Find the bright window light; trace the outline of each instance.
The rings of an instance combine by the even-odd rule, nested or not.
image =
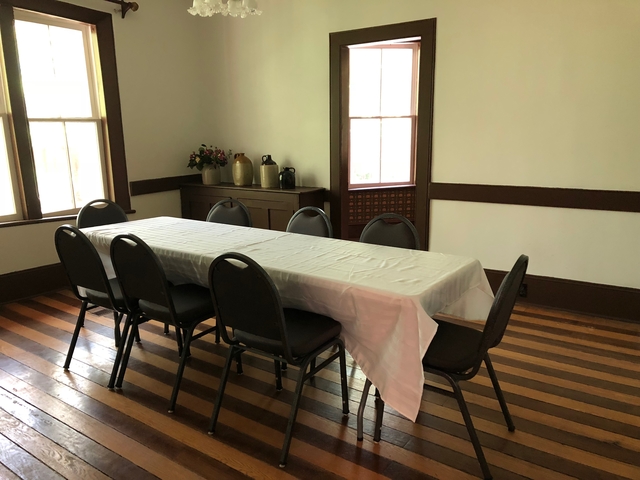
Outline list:
[[[349,184],[354,187],[388,185],[408,185],[414,183],[413,175],[416,111],[416,97],[418,44],[409,42],[401,44],[396,42],[388,44],[360,45],[349,49],[349,107],[350,127],[349,150]]]
[[[76,22],[68,22],[53,20],[48,24],[45,17],[31,21],[31,16],[16,21],[15,26],[21,73],[31,137],[37,181],[42,213],[48,215],[73,212],[91,200],[106,197],[106,188],[101,131],[101,120],[98,115],[97,90],[89,26]]]

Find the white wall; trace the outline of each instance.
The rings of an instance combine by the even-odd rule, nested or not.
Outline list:
[[[185,12],[191,0],[139,0],[140,10],[114,19],[129,175],[134,180],[190,173],[183,165],[189,152],[202,141],[246,153],[257,165],[262,154],[270,153],[280,166],[296,166],[299,184],[329,187],[329,32],[437,17],[437,36],[433,156],[433,180],[439,182],[547,186],[640,191],[640,135],[636,134],[640,119],[640,64],[636,58],[640,41],[640,1],[629,0],[260,0],[263,16],[238,19],[228,17],[194,18]],[[531,256],[529,273],[640,288],[640,257],[634,244],[640,232],[640,215],[634,214],[433,201],[431,228],[431,249],[478,257],[486,268],[507,270],[521,251]],[[14,255],[0,259],[0,273],[56,262],[51,239],[55,224],[0,229],[0,246],[10,242]],[[176,192],[131,198],[139,216],[179,213],[179,198]],[[75,0],[91,8],[111,8],[104,2]],[[225,168],[222,179],[230,179],[230,168]]]
[[[329,186],[329,32],[437,17],[437,32],[433,153],[433,181],[440,182],[539,186],[624,190],[640,190],[640,87],[640,63],[637,59],[640,42],[640,2],[633,0],[400,0],[390,1],[342,0],[308,1],[290,0],[260,0],[265,14],[249,19],[212,18],[212,64],[225,67],[208,100],[212,108],[226,114],[214,117],[214,128],[231,148],[241,147],[256,162],[263,153],[270,153],[278,163],[295,165],[302,184]],[[431,250],[476,256],[488,268],[508,270],[520,252],[531,256],[529,273],[534,274],[640,288],[640,257],[637,253],[640,214],[448,202],[432,202]]]

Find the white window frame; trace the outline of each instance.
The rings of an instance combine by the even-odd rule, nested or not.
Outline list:
[[[349,158],[348,181],[348,189],[351,191],[377,188],[411,186],[415,186],[416,165],[417,129],[417,111],[419,71],[420,45],[420,39],[408,38],[410,39],[400,39],[383,42],[377,42],[366,44],[354,45],[350,45],[348,49],[363,49],[370,48],[374,49],[411,48],[413,52],[411,111],[410,115],[398,116],[352,116],[350,110],[348,115],[349,127],[349,143],[348,154]],[[388,118],[411,118],[411,150],[410,179],[406,182],[383,182],[363,183],[351,184],[351,121],[361,119],[385,119]]]
[[[95,30],[94,26],[83,22],[15,8],[14,12],[15,20],[54,26],[76,30],[81,32],[83,36],[84,49],[91,108],[91,117],[67,117],[47,118],[27,117],[29,123],[33,122],[48,123],[46,122],[59,123],[81,122],[86,123],[91,122],[95,124],[98,137],[102,179],[104,191],[102,193],[102,198],[108,198],[109,180],[105,156],[104,127],[105,114],[100,101],[100,86],[97,79],[98,64],[95,53],[97,48]],[[75,208],[59,211],[43,213],[42,218],[79,213],[81,206]]]

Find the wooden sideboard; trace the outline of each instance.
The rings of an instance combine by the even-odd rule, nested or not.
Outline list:
[[[185,184],[180,186],[182,217],[191,219],[204,220],[212,206],[219,201],[231,197],[240,201],[247,206],[250,211],[254,227],[284,231],[293,213],[300,208],[307,206],[315,206],[324,209],[324,188],[314,187],[299,187],[289,190],[263,188],[258,185],[239,187],[229,183],[223,183],[219,185]]]

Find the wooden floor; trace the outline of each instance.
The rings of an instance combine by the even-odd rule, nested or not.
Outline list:
[[[244,355],[245,375],[231,374],[215,436],[207,436],[206,429],[226,350],[211,334],[194,343],[175,414],[166,411],[177,362],[174,336],[165,337],[157,322],[142,326],[142,343],[134,347],[122,393],[105,388],[115,353],[112,336],[113,321],[109,310],[90,311],[68,373],[62,367],[80,304],[66,291],[0,307],[0,478],[46,479],[50,478],[211,479],[255,478],[456,479],[478,478],[482,475],[454,399],[426,391],[417,424],[410,422],[387,408],[380,445],[371,440],[374,413],[372,396],[366,412],[364,443],[356,442],[355,415],[365,377],[349,357],[350,415],[345,421],[341,413],[338,364],[323,370],[313,386],[305,386],[287,467],[280,470],[277,465],[294,386],[293,380],[284,379],[284,391],[276,393],[272,362]],[[512,434],[507,430],[485,370],[462,386],[494,478],[579,479],[640,478],[640,325],[581,316],[530,307],[517,307],[502,343],[491,355],[517,428]]]

